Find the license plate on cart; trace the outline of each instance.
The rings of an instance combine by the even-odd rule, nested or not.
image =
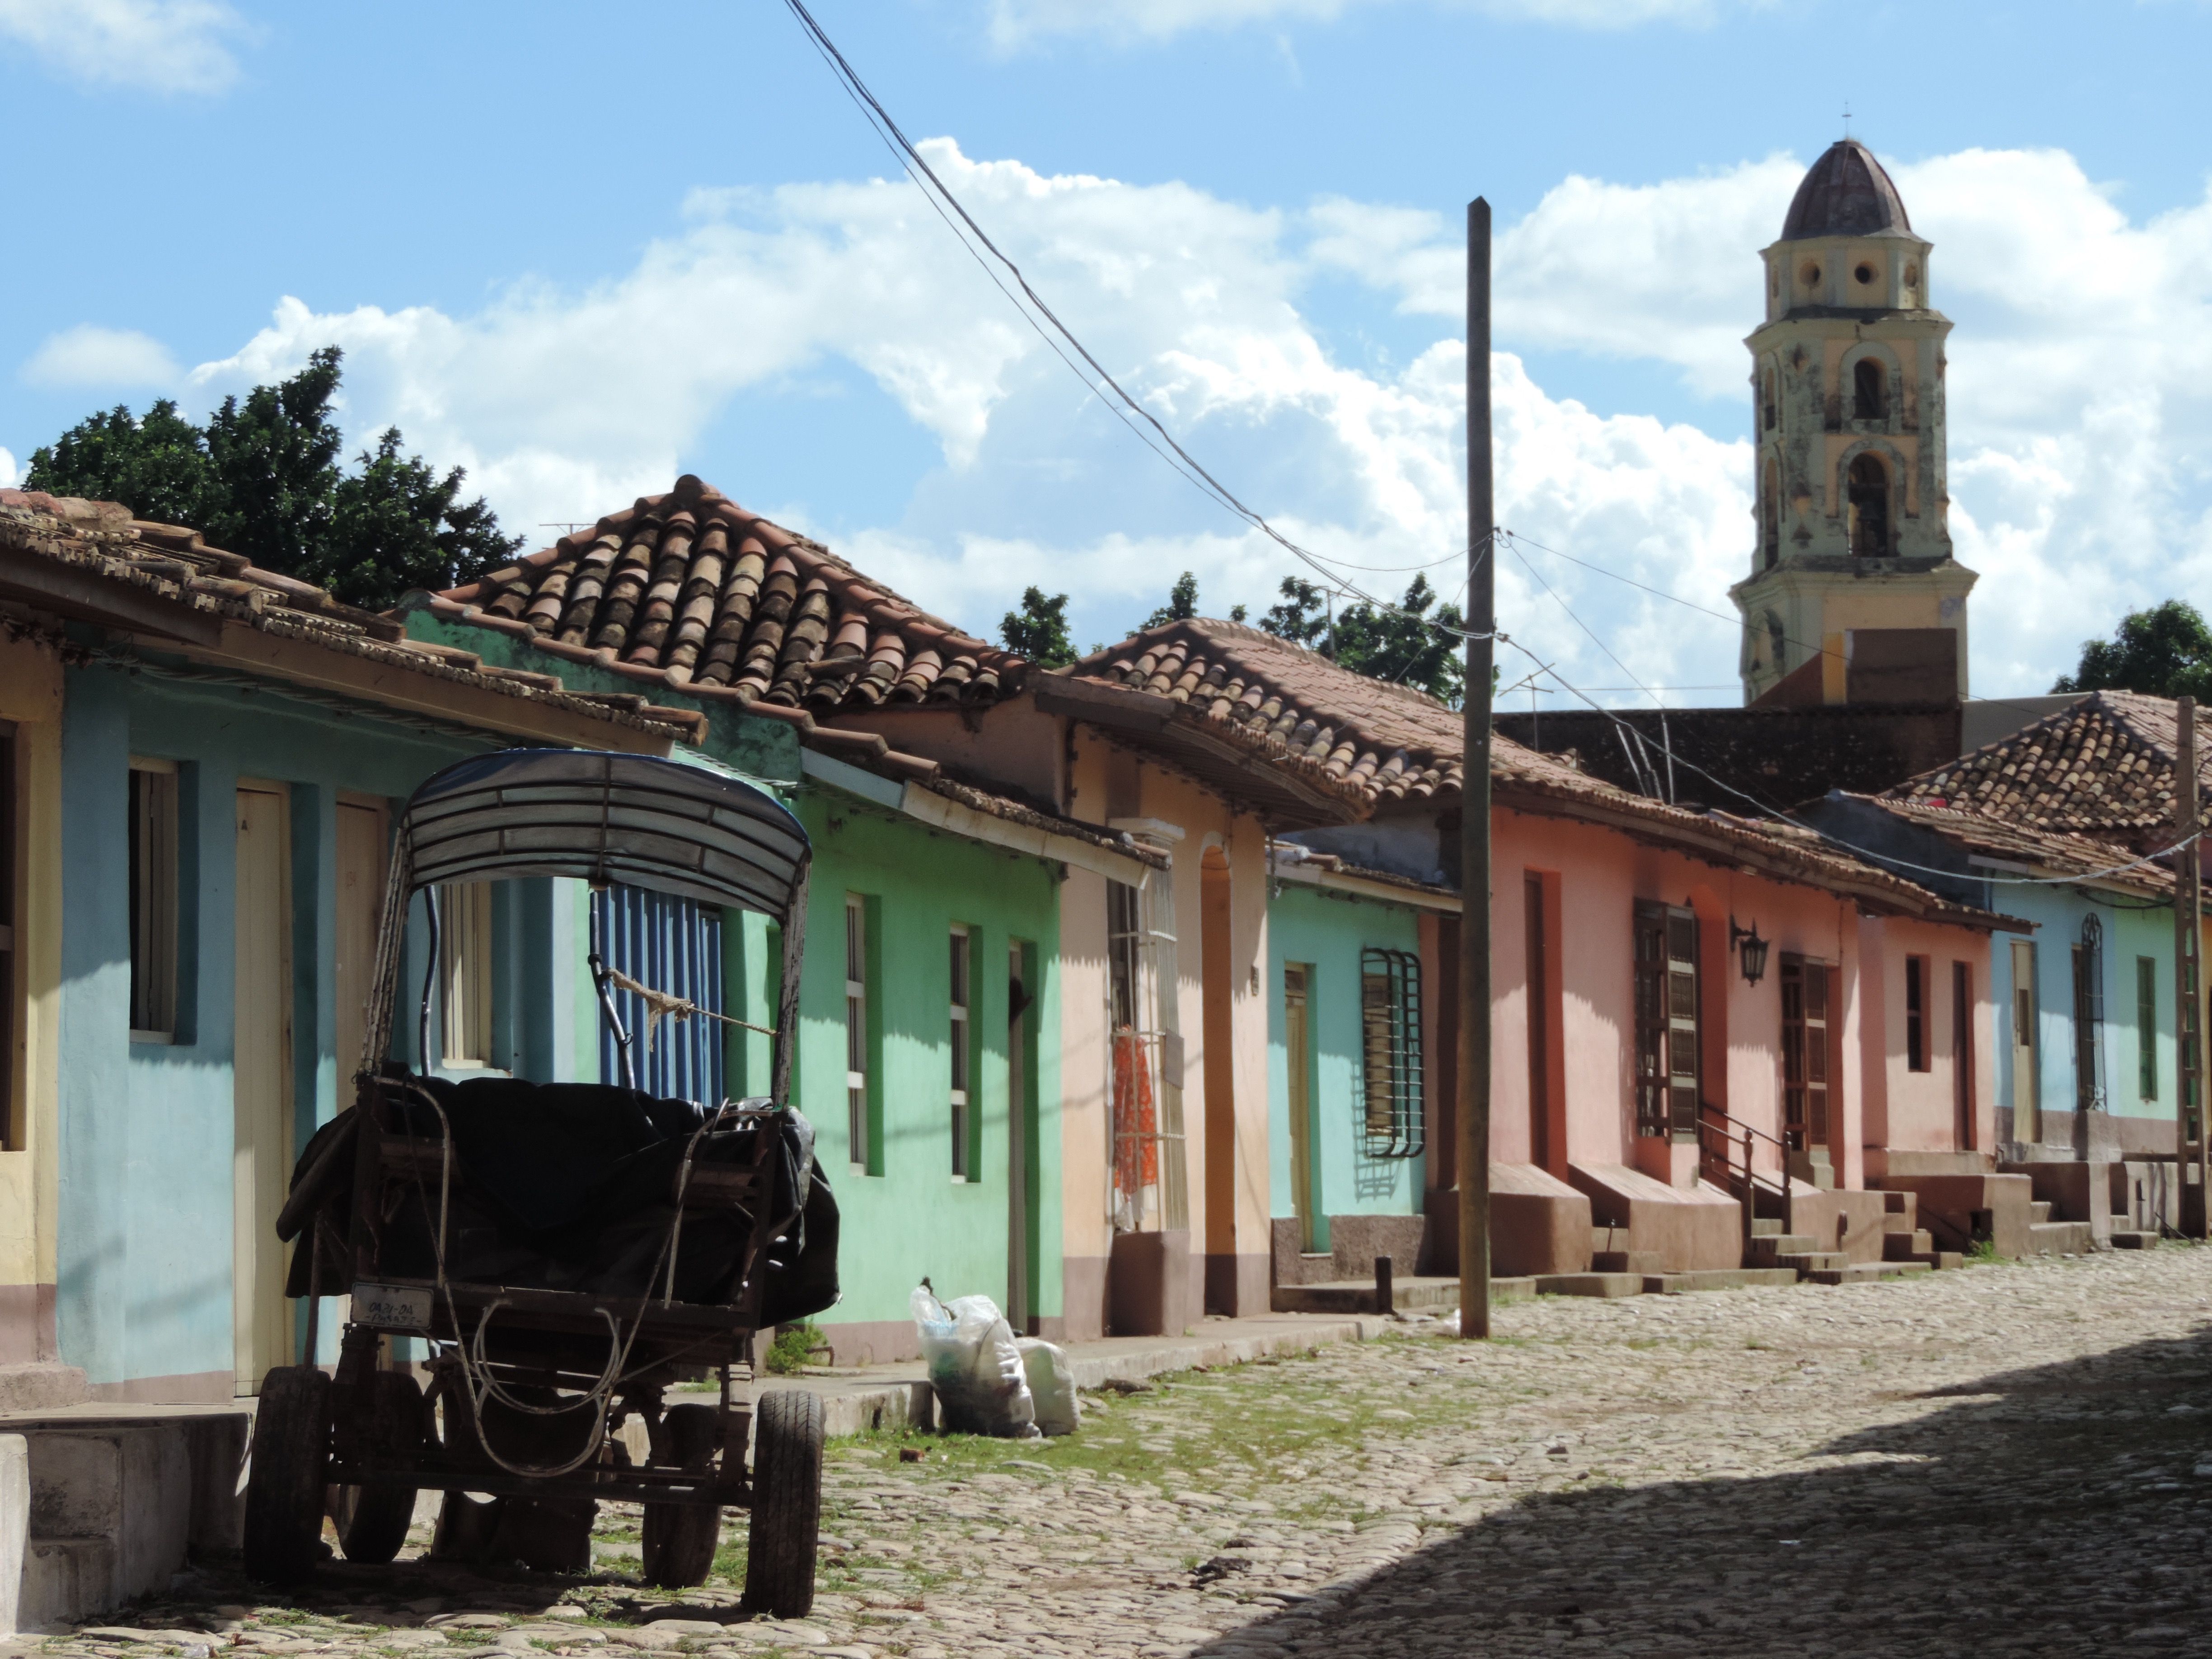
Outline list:
[[[352,1291],[352,1322],[378,1328],[413,1331],[428,1329],[432,1316],[432,1292],[429,1289],[357,1283]]]

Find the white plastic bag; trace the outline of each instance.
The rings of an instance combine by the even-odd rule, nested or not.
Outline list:
[[[1010,1328],[992,1299],[984,1296],[962,1297],[945,1304],[924,1285],[912,1292],[910,1305],[945,1431],[1031,1439],[1039,1436],[1023,1357]]]
[[[1077,1431],[1079,1407],[1072,1370],[1063,1350],[1042,1339],[1024,1337],[1017,1340],[1033,1401],[1036,1426],[1045,1437],[1055,1437]]]

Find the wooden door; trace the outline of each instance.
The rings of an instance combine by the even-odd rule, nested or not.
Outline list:
[[[343,1109],[352,1101],[367,1024],[367,999],[373,977],[386,866],[386,839],[385,811],[382,805],[342,800],[337,804],[336,826],[336,906],[332,975],[335,1015],[338,1109]]]
[[[1293,1206],[1297,1223],[1301,1253],[1310,1253],[1315,1249],[1315,1185],[1312,1164],[1310,1080],[1312,1061],[1309,1003],[1309,969],[1304,964],[1285,965],[1285,1040]]]
[[[267,1370],[294,1359],[287,1304],[283,1293],[284,1258],[272,1227],[284,1198],[294,1157],[290,1085],[290,906],[287,799],[272,786],[240,786],[236,794],[234,1080],[234,1328],[236,1391],[256,1394]]]
[[[2011,944],[2013,989],[2011,1102],[2014,1115],[2013,1139],[2031,1144],[2039,1140],[2039,1085],[2036,1035],[2039,1020],[2036,951],[2033,942],[2015,941]]]
[[[1008,1249],[1007,1318],[1017,1333],[1027,1330],[1030,1310],[1028,1166],[1031,1104],[1027,1050],[1028,1014],[1032,999],[1025,983],[1024,945],[1018,941],[1011,944],[1009,956],[1007,1054],[1008,1058]]]
[[[1530,1162],[1547,1170],[1553,1168],[1549,1129],[1551,1085],[1549,1069],[1551,1036],[1548,1026],[1550,973],[1547,957],[1543,880],[1533,872],[1524,877],[1524,928]]]
[[[1792,1150],[1811,1152],[1831,1145],[1830,969],[1826,965],[1785,954],[1782,961],[1784,1094],[1785,1141]]]

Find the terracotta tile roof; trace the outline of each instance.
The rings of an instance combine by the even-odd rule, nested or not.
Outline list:
[[[2098,691],[1993,744],[1885,792],[1884,799],[1916,801],[2029,828],[2111,840],[2146,852],[2154,849],[2173,817],[2177,729],[2173,701],[2127,692]],[[2212,782],[2212,731],[2200,749],[2200,789]]]
[[[988,702],[1019,684],[1025,661],[932,616],[817,544],[751,514],[689,474],[668,494],[647,497],[511,567],[432,599],[434,612],[526,635],[547,652],[696,692],[823,714],[860,712],[890,704]]]
[[[2086,875],[2132,864],[2144,854],[2133,848],[2077,834],[2040,830],[1920,800],[1849,796],[1850,799],[1865,801],[1904,822],[1929,830],[1964,848],[2051,875]],[[2163,863],[2142,864],[2104,879],[2148,894],[2170,897],[2175,884],[2172,870]]]
[[[39,566],[15,566],[13,580],[0,579],[0,590],[17,586],[41,566],[98,584],[96,588],[149,607],[141,632],[159,639],[164,615],[186,632],[204,632],[228,621],[275,636],[452,684],[462,684],[659,737],[690,740],[702,734],[705,721],[696,711],[655,706],[642,696],[596,695],[569,690],[553,675],[489,666],[465,650],[407,641],[398,622],[342,604],[319,586],[255,567],[243,556],[207,546],[196,530],[136,520],[119,504],[0,489],[0,550],[40,562]],[[34,610],[46,608],[33,586],[21,601]]]
[[[1174,706],[1179,717],[1205,726],[1358,807],[1456,797],[1462,779],[1462,727],[1461,714],[1421,692],[1352,672],[1310,649],[1246,625],[1218,620],[1191,619],[1163,624],[1054,672],[1056,676],[1150,695]]]
[[[916,781],[919,787],[988,816],[1050,834],[1071,837],[1123,855],[1156,870],[1171,867],[1170,854],[1128,835],[1044,810],[941,774]]]

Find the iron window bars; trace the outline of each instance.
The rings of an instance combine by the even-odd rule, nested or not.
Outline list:
[[[1364,1096],[1361,1121],[1364,1153],[1370,1158],[1402,1158],[1419,1156],[1425,1149],[1420,962],[1416,953],[1369,946],[1362,950],[1362,1040]]]

